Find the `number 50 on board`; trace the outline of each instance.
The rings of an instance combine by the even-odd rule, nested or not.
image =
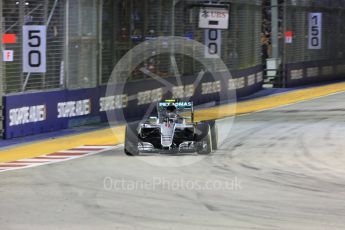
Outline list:
[[[46,73],[46,26],[38,25],[27,25],[23,27],[23,72],[32,73]]]

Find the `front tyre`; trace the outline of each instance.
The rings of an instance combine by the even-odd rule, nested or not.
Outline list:
[[[125,135],[124,151],[126,155],[131,156],[135,156],[139,154],[138,147],[138,132],[137,134],[138,123],[131,123],[126,126]]]
[[[201,155],[207,155],[211,153],[212,151],[212,139],[211,128],[209,124],[207,123],[201,123],[200,125],[199,123],[197,127],[199,131],[201,134],[197,135],[201,138],[197,138],[197,153]]]
[[[210,126],[211,134],[212,146],[212,150],[217,150],[218,148],[218,130],[216,122],[213,120],[209,121],[208,122]]]

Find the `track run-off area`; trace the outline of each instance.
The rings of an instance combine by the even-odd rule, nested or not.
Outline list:
[[[129,157],[124,154],[121,146],[85,157],[67,161],[19,170],[8,171],[0,173],[0,229],[175,229],[269,229],[306,230],[343,229],[345,225],[345,141],[345,93],[341,92],[326,96],[324,91],[320,90],[320,94],[307,98],[301,98],[301,102],[276,108],[264,107],[259,102],[253,113],[235,117],[231,130],[217,151],[206,157],[193,155],[180,157],[195,162],[178,167],[165,167],[162,163],[181,156],[152,156]],[[160,166],[149,162],[160,162]],[[87,144],[77,142],[77,146]]]

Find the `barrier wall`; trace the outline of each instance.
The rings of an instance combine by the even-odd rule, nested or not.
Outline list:
[[[4,115],[4,124],[5,130],[4,137],[5,139],[59,130],[81,125],[107,121],[106,111],[123,112],[126,118],[134,118],[143,114],[151,102],[173,97],[173,93],[176,89],[168,89],[169,92],[165,94],[154,94],[161,89],[160,83],[152,79],[153,80],[143,80],[127,83],[124,92],[120,92],[116,95],[106,95],[106,86],[102,86],[94,88],[73,90],[61,90],[45,92],[28,93],[13,95],[8,95],[3,97],[3,102],[5,106]],[[191,95],[190,100],[197,105],[206,103],[218,99],[218,94],[235,89],[238,97],[246,96],[259,90],[262,86],[263,77],[262,66],[259,65],[255,67],[240,71],[236,71],[232,72],[233,78],[219,80],[215,77],[205,74],[197,88],[190,88]],[[183,77],[184,86],[193,86],[194,77]],[[176,82],[175,77],[167,77],[166,80],[173,84]],[[128,101],[128,96],[134,95],[137,99]],[[216,85],[210,91],[208,86]],[[121,85],[116,85],[115,88],[121,88]],[[155,97],[147,97],[147,93]]]
[[[286,86],[289,87],[299,86],[301,85],[317,83],[319,82],[344,79],[345,73],[345,60],[337,60],[333,61],[314,61],[302,62],[290,64],[285,64]]]

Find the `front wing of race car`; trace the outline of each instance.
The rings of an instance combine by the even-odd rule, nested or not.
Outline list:
[[[128,155],[138,155],[142,153],[157,153],[164,154],[189,153],[208,154],[212,152],[212,150],[217,148],[216,144],[216,135],[211,131],[213,129],[208,122],[203,123],[184,125],[175,125],[171,133],[166,132],[162,134],[162,128],[160,124],[154,125],[150,125],[144,124],[140,125],[136,124],[131,124],[126,127],[125,144],[125,153]]]
[[[143,124],[140,128],[138,134],[138,149],[139,153],[175,153],[196,152],[195,135],[195,129],[194,125],[180,124],[168,124],[164,123],[156,125],[151,125]]]

